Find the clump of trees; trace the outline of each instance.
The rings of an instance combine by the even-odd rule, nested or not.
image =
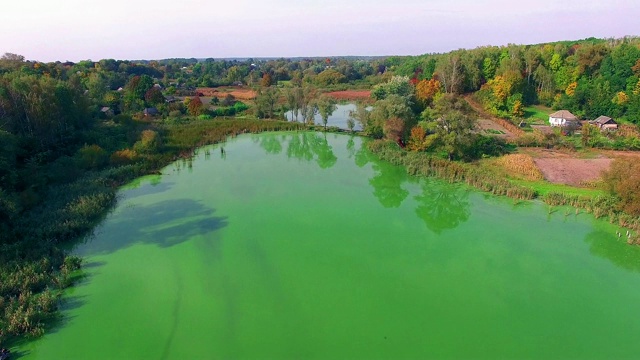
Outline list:
[[[603,181],[608,191],[619,199],[618,208],[628,214],[637,216],[640,215],[640,163],[632,158],[619,158],[614,160],[609,170],[603,174]]]
[[[500,140],[481,135],[476,132],[476,115],[464,99],[454,94],[444,92],[444,86],[437,80],[420,80],[415,87],[409,77],[395,76],[387,82],[375,86],[371,96],[376,100],[370,112],[361,104],[350,116],[362,124],[365,134],[375,138],[385,138],[406,147],[410,151],[422,152],[426,151],[442,155],[450,160],[458,159],[469,160],[485,155],[498,155],[505,151],[505,144]]]

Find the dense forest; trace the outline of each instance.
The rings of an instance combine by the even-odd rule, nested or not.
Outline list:
[[[640,123],[640,38],[596,39],[525,46],[486,47],[410,57],[366,58],[253,59],[240,60],[192,59],[170,59],[154,61],[131,61],[111,60],[43,63],[8,53],[0,58],[0,342],[19,336],[42,335],[49,320],[55,318],[59,292],[74,281],[73,274],[82,261],[64,252],[60,246],[88,234],[115,201],[116,187],[140,175],[147,174],[180,157],[188,157],[196,146],[223,140],[228,135],[249,131],[299,129],[304,125],[295,121],[267,121],[263,119],[283,119],[284,111],[290,110],[305,123],[312,123],[315,115],[320,114],[325,124],[336,103],[323,93],[334,90],[371,89],[371,98],[357,106],[349,121],[351,130],[356,121],[362,125],[364,135],[391,140],[412,153],[431,153],[429,160],[404,155],[387,146],[375,145],[384,158],[405,165],[415,173],[446,175],[450,180],[463,181],[492,192],[526,199],[535,196],[531,190],[516,187],[472,167],[449,160],[466,161],[503,154],[512,146],[497,138],[474,132],[476,116],[460,95],[473,93],[486,110],[501,118],[521,118],[524,106],[538,104],[570,110],[584,120],[606,115],[634,125]],[[256,98],[240,101],[229,95],[204,104],[198,89],[220,86],[253,89]],[[554,146],[551,137],[528,143],[532,146]],[[630,137],[619,146],[635,149],[637,137]]]
[[[459,50],[444,54],[430,54],[414,57],[399,57],[386,59],[385,65],[398,75],[408,76],[416,83],[427,80],[437,80],[446,92],[457,93],[477,93],[487,110],[501,117],[522,117],[522,105],[541,104],[558,109],[568,109],[582,119],[594,119],[601,115],[629,121],[636,124],[640,123],[640,38],[631,37],[621,39],[591,39],[534,45],[517,45],[480,47],[472,50]]]

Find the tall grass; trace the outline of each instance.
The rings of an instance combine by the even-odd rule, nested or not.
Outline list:
[[[524,154],[507,154],[497,159],[496,163],[508,172],[519,176],[530,181],[543,180],[543,174],[537,166],[531,156]]]
[[[425,153],[415,152],[407,152],[399,148],[395,143],[378,140],[369,143],[369,149],[381,158],[394,164],[404,166],[409,174],[430,177],[436,177],[451,182],[463,182],[478,189],[489,192],[496,195],[502,195],[521,200],[526,200],[535,198],[536,194],[534,190],[523,186],[515,185],[504,178],[500,177],[479,167],[463,163],[451,161],[435,157]]]

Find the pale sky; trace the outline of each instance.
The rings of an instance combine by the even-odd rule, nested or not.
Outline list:
[[[182,0],[6,0],[0,6],[0,54],[7,52],[20,54],[31,60],[47,61],[118,59],[145,59],[184,58],[331,56],[348,55],[414,55],[487,45],[528,44],[562,40],[575,40],[590,37],[621,37],[627,35],[640,35],[640,0],[321,0],[234,0],[228,1]]]

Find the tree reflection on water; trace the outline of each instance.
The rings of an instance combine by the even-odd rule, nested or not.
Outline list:
[[[419,204],[416,209],[416,213],[424,222],[428,229],[438,234],[445,230],[454,228],[468,220],[470,214],[468,198],[468,192],[458,186],[442,182],[432,179],[427,179],[421,183],[422,194],[413,197]]]
[[[337,158],[334,153],[326,138],[326,134],[322,134],[313,132],[304,132],[300,133],[292,134],[288,137],[289,141],[287,149],[287,156],[290,158],[294,158],[308,161],[315,160],[320,167],[324,169],[332,167],[337,162]]]

